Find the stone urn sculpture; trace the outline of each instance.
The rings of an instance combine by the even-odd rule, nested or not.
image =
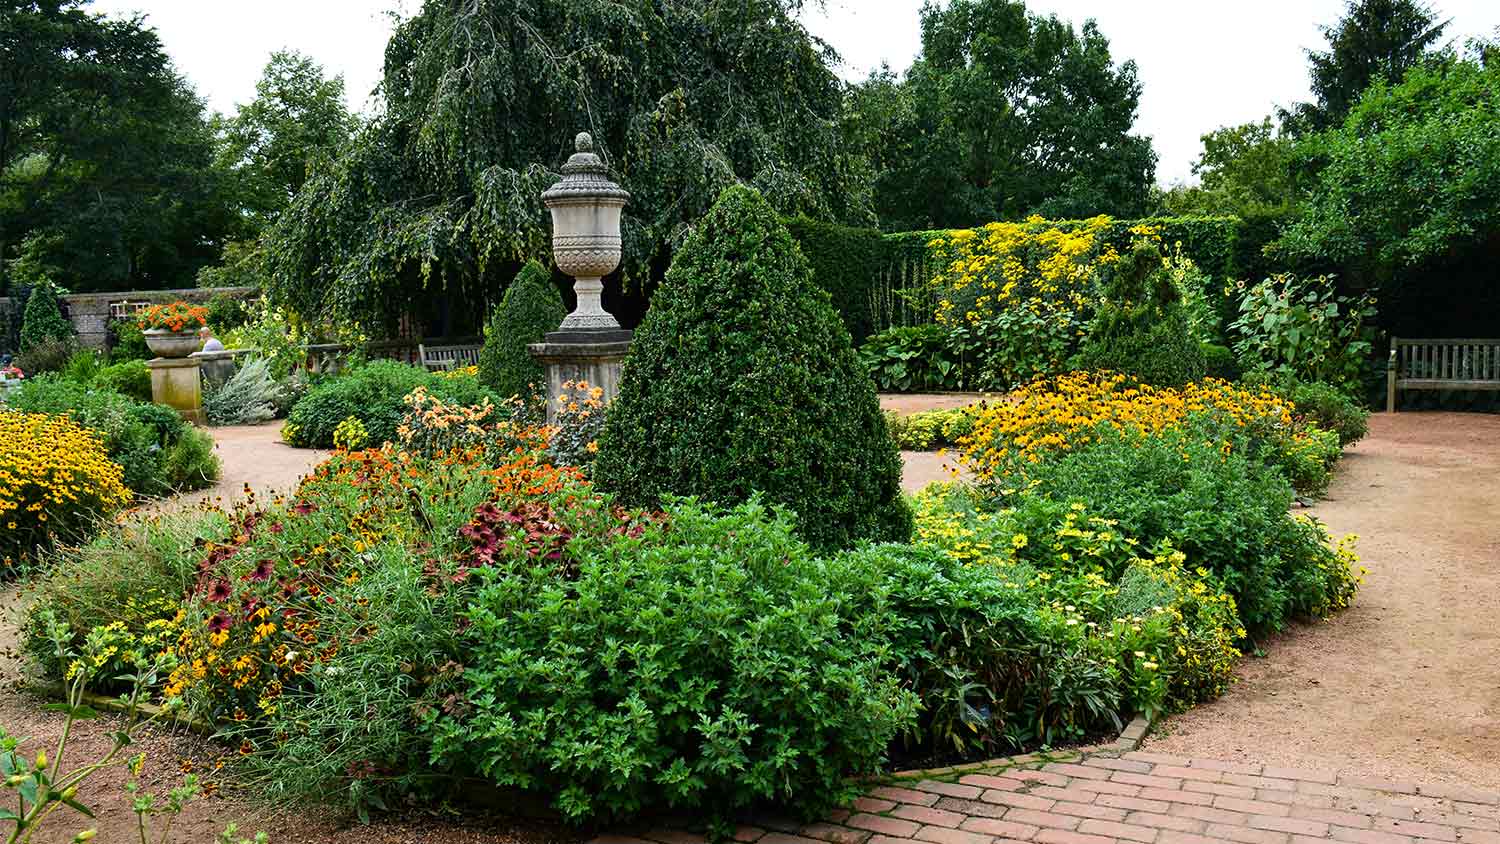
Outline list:
[[[578,389],[581,383],[597,389],[606,405],[617,393],[631,334],[602,305],[603,278],[618,267],[622,258],[621,214],[631,195],[610,179],[607,164],[594,152],[591,135],[581,132],[575,140],[575,152],[561,169],[564,178],[541,195],[553,218],[553,254],[558,268],[573,277],[577,303],[556,331],[546,334],[544,342],[530,345],[529,353],[544,366],[547,374],[547,422],[558,423],[558,398]]]
[[[151,352],[161,358],[175,359],[188,357],[201,348],[203,341],[196,330],[176,331],[152,328],[142,331],[147,346]]]
[[[593,141],[589,133],[580,133],[575,140],[575,153],[561,169],[564,178],[542,194],[542,200],[552,215],[554,259],[559,269],[573,277],[577,304],[558,329],[559,334],[588,333],[593,341],[608,339],[599,332],[621,334],[619,322],[602,305],[603,277],[617,269],[622,257],[621,214],[631,195],[609,178],[608,167],[593,150]],[[627,334],[615,338],[628,339]]]

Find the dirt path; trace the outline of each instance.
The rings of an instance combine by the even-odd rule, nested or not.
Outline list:
[[[1168,720],[1145,748],[1156,752],[1278,765],[1366,772],[1374,777],[1500,787],[1500,415],[1411,413],[1373,417],[1370,437],[1348,452],[1327,498],[1313,511],[1335,534],[1357,533],[1367,576],[1354,607],[1329,622],[1298,628],[1264,645],[1265,659],[1246,658],[1238,671],[1239,684],[1220,700]]]

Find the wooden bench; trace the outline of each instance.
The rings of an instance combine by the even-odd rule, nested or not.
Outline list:
[[[481,346],[477,344],[430,346],[418,344],[418,352],[421,365],[430,371],[443,371],[478,365]]]
[[[1387,412],[1395,412],[1398,390],[1500,390],[1500,339],[1402,339],[1392,337],[1387,374]]]

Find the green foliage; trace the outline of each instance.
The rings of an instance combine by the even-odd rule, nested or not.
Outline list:
[[[825,292],[815,287],[805,260],[765,199],[748,187],[728,189],[679,250],[646,318],[635,333],[618,397],[610,409],[595,470],[596,481],[629,503],[650,503],[669,495],[696,495],[725,505],[742,501],[758,489],[773,504],[795,510],[801,535],[817,546],[848,546],[862,539],[906,540],[911,518],[900,495],[901,460],[891,440],[872,384]]]
[[[218,476],[218,459],[211,454],[212,440],[182,446],[176,457],[171,457],[182,440],[195,433],[173,410],[155,404],[139,403],[117,392],[97,385],[89,386],[52,375],[29,378],[6,401],[12,410],[70,416],[81,425],[99,432],[110,459],[122,466],[125,485],[134,493],[147,496],[164,495],[177,490],[200,488]],[[206,448],[209,453],[205,459],[199,453]]]
[[[966,436],[974,429],[975,413],[965,408],[903,414],[886,410],[887,425],[899,448],[903,450],[929,450],[956,445],[962,437]]]
[[[649,529],[640,539],[581,547],[577,579],[560,581],[543,567],[523,564],[487,577],[468,614],[473,624],[465,676],[472,715],[438,748],[443,757],[469,760],[494,781],[551,794],[556,807],[573,820],[629,815],[668,806],[708,812],[725,822],[736,812],[770,800],[807,815],[829,808],[851,791],[847,774],[874,773],[888,744],[915,716],[917,699],[883,668],[879,613],[853,613],[841,593],[848,588],[840,560],[820,560],[794,536],[788,518],[771,521],[755,503],[722,514],[687,503],[672,507],[670,529]]]
[[[93,350],[81,349],[74,352],[69,358],[67,363],[60,372],[63,378],[84,385],[89,385],[94,383],[101,369],[100,356]]]
[[[439,289],[474,300],[504,283],[498,275],[509,263],[547,255],[549,225],[537,195],[553,182],[580,129],[591,132],[597,149],[632,196],[623,220],[626,275],[642,278],[729,185],[742,181],[755,185],[780,212],[858,225],[873,223],[867,170],[859,154],[843,149],[837,124],[844,89],[831,67],[833,54],[809,35],[795,15],[801,0],[727,0],[715,3],[587,0],[571,4],[487,0],[459,5],[429,0],[397,26],[385,51],[384,112],[343,147],[332,165],[314,172],[266,238],[268,295],[303,315],[326,314],[372,326]]]
[[[1200,185],[1191,187],[1176,186],[1164,198],[1166,207],[1176,214],[1233,215],[1243,217],[1271,214],[1286,215],[1297,197],[1292,178],[1292,140],[1278,132],[1270,117],[1260,121],[1224,127],[1202,135],[1203,151],[1191,169],[1201,180]]]
[[[964,386],[964,367],[949,346],[948,332],[939,325],[890,328],[870,338],[859,350],[860,357],[879,390],[889,392],[919,392],[925,390],[957,390]]]
[[[842,318],[855,344],[860,345],[877,330],[871,310],[870,292],[872,284],[885,267],[887,256],[885,241],[878,229],[870,228],[854,228],[812,220],[806,217],[796,217],[783,221],[810,265],[814,281],[829,294],[835,309]]]
[[[207,432],[189,426],[184,428],[179,436],[166,447],[162,461],[162,476],[166,484],[174,490],[180,491],[202,489],[212,486],[220,475],[222,463],[213,452],[214,440]]]
[[[1320,382],[1307,382],[1284,376],[1275,376],[1264,373],[1254,373],[1246,377],[1246,383],[1268,387],[1294,405],[1296,414],[1318,428],[1337,434],[1340,447],[1352,446],[1368,433],[1369,411],[1350,398],[1347,393],[1332,385]]]
[[[153,356],[145,342],[143,331],[135,319],[120,319],[109,322],[108,331],[111,339],[109,346],[109,360],[113,363],[118,363],[136,360],[143,361],[151,359]]]
[[[528,400],[545,391],[546,372],[543,366],[528,353],[528,345],[542,341],[546,333],[557,330],[566,315],[566,308],[549,272],[539,262],[531,261],[526,264],[507,289],[485,328],[485,339],[479,360],[479,380],[501,396],[515,396]]]
[[[256,357],[245,360],[235,373],[221,385],[208,389],[202,397],[203,409],[209,424],[218,426],[259,424],[275,417],[279,388],[270,373],[268,360]]]
[[[48,340],[71,342],[75,338],[72,326],[62,313],[57,289],[47,282],[33,287],[26,301],[19,346],[21,352],[28,352],[41,342]]]
[[[253,221],[257,231],[276,218],[306,182],[309,172],[325,165],[329,156],[349,139],[357,124],[344,105],[345,86],[342,76],[324,77],[324,69],[308,57],[293,51],[279,50],[272,53],[257,82],[255,99],[238,106],[233,116],[221,119],[216,129],[221,137],[215,167],[226,173],[238,205]],[[219,332],[236,326],[215,322],[211,315],[210,324]]]
[[[1331,276],[1301,279],[1291,275],[1277,275],[1247,288],[1241,298],[1239,318],[1231,325],[1236,356],[1242,368],[1248,372],[1268,372],[1305,381],[1320,381],[1333,385],[1353,397],[1362,391],[1361,380],[1371,348],[1371,328],[1376,312],[1373,298],[1368,296],[1358,299],[1337,295]]]
[[[1448,22],[1438,20],[1437,13],[1422,0],[1347,0],[1344,15],[1336,25],[1324,28],[1324,37],[1330,48],[1326,51],[1309,51],[1311,87],[1316,99],[1314,103],[1300,103],[1280,113],[1294,136],[1326,130],[1341,123],[1371,84],[1382,79],[1394,84],[1400,82],[1406,73],[1431,58],[1433,48],[1438,45]]]
[[[1203,359],[1203,371],[1205,376],[1228,381],[1238,380],[1242,374],[1233,350],[1225,346],[1212,343],[1202,343],[1199,348]]]
[[[217,337],[225,332],[240,328],[250,320],[250,310],[244,298],[220,293],[210,298],[206,304],[208,310],[207,323]]]
[[[156,32],[141,16],[110,17],[92,12],[83,0],[9,5],[0,17],[0,53],[4,53],[4,119],[0,121],[0,289],[7,287],[5,275],[14,260],[45,266],[49,278],[75,291],[188,287],[198,268],[216,259],[223,239],[242,225],[242,217],[224,195],[213,167],[214,139],[203,115],[203,103],[174,70]]]
[[[1080,353],[1081,368],[1121,372],[1136,377],[1144,383],[1163,386],[1178,386],[1202,377],[1204,368],[1201,349],[1183,308],[1181,294],[1172,276],[1164,266],[1159,248],[1143,241],[1106,270],[1102,299]]]
[[[417,367],[391,361],[375,361],[360,365],[313,387],[292,407],[284,433],[288,442],[299,447],[328,448],[334,447],[334,430],[351,416],[363,424],[372,447],[396,439],[396,430],[406,412],[404,398],[419,386],[426,387],[430,394],[459,405],[478,405],[485,397],[495,401],[494,394],[472,377],[445,378]]]
[[[1211,570],[1235,598],[1244,626],[1255,636],[1281,629],[1292,617],[1320,617],[1347,604],[1356,584],[1355,576],[1327,541],[1326,531],[1315,520],[1289,515],[1294,490],[1280,468],[1267,466],[1243,448],[1225,453],[1199,430],[1171,429],[1147,438],[1102,427],[1095,434],[1095,445],[1033,464],[1015,485],[1026,487],[1025,494],[1042,496],[1060,503],[1082,502],[1089,512],[1118,522],[1120,531],[1148,545],[1167,540],[1195,564]]]
[[[1398,86],[1380,82],[1373,84],[1340,127],[1299,144],[1299,151],[1314,172],[1306,212],[1284,235],[1276,247],[1293,258],[1322,260],[1343,266],[1347,277],[1365,286],[1438,285],[1430,267],[1444,267],[1457,256],[1473,255],[1490,262],[1488,248],[1500,226],[1500,100],[1500,62],[1486,66],[1472,59],[1412,70]]]
[[[149,369],[143,360],[127,360],[101,368],[93,379],[93,383],[103,389],[120,393],[138,402],[150,402],[152,389]]]
[[[1055,17],[1029,13],[1020,0],[961,0],[922,8],[922,53],[901,80],[885,69],[851,91],[846,110],[846,132],[867,149],[875,175],[876,205],[883,227],[898,230],[968,227],[995,220],[1017,220],[1035,212],[1047,216],[1138,215],[1144,212],[1156,158],[1149,139],[1131,134],[1141,92],[1135,62],[1113,63],[1107,39],[1090,20],[1079,30]]]

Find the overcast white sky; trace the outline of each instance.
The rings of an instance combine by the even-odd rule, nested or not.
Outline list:
[[[1216,127],[1259,119],[1278,105],[1308,98],[1306,48],[1323,46],[1318,27],[1338,20],[1344,0],[1066,0],[1028,0],[1028,8],[1079,23],[1092,16],[1109,39],[1115,61],[1136,60],[1144,89],[1137,131],[1152,136],[1159,156],[1158,179],[1163,185],[1190,180],[1190,166],[1200,151],[1199,136]],[[287,46],[309,55],[346,79],[351,107],[362,108],[379,79],[385,43],[392,26],[388,13],[401,0],[259,0],[250,4],[220,0],[95,0],[95,9],[115,15],[139,10],[156,29],[178,66],[215,110],[228,111],[253,96],[254,84],[270,52]],[[826,9],[805,15],[810,31],[830,42],[844,57],[843,77],[858,80],[883,62],[904,71],[920,48],[918,13],[923,0],[826,0]],[[1433,0],[1432,5],[1452,21],[1447,36],[1459,42],[1471,36],[1494,35],[1500,24],[1500,3],[1495,0]],[[420,0],[405,0],[406,8],[416,8]]]

